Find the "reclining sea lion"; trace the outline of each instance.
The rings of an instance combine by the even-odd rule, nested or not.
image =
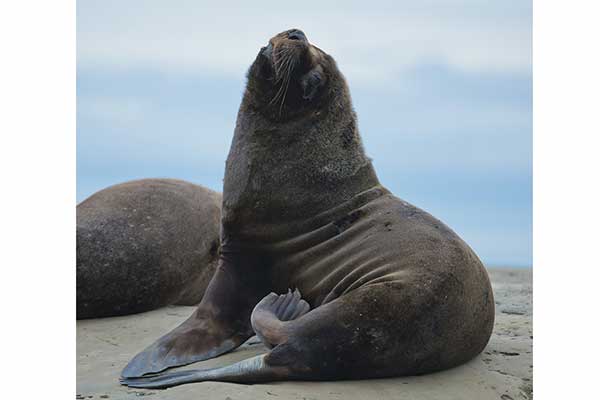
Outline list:
[[[218,257],[221,195],[207,188],[184,181],[171,179],[144,179],[127,182],[109,187],[92,195],[77,206],[77,319],[94,318],[129,314],[147,311],[171,304],[198,305],[216,268]]]

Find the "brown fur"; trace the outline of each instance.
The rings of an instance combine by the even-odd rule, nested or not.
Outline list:
[[[248,84],[240,109],[225,172],[222,223],[222,260],[199,310],[182,327],[214,326],[216,317],[231,331],[248,333],[252,306],[271,291],[284,292],[289,288],[298,288],[312,310],[296,320],[285,322],[285,333],[264,359],[263,368],[277,368],[278,374],[235,377],[241,382],[259,379],[335,379],[364,378],[424,373],[451,367],[464,362],[481,352],[491,335],[494,318],[494,301],[487,273],[476,255],[458,236],[436,218],[394,196],[380,184],[368,157],[364,153],[347,85],[333,58],[306,41],[286,39],[291,30],[271,38],[270,45],[262,49],[248,72]],[[140,356],[159,361],[160,367],[179,365],[193,357],[173,358],[175,365],[161,361],[160,351],[189,355],[193,346],[196,360],[214,356],[202,335],[187,335],[180,326],[180,333],[167,335]],[[294,68],[282,71],[276,67],[283,48],[294,58]],[[123,376],[157,371],[133,360]],[[231,334],[210,329],[210,335],[226,340]],[[284,84],[289,86],[283,101],[276,97]],[[267,333],[275,337],[278,324],[270,324]],[[228,294],[224,297],[209,294],[215,291]]]

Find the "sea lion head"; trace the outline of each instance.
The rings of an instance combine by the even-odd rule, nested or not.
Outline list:
[[[247,107],[258,111],[270,120],[283,121],[307,114],[321,108],[320,105],[327,101],[332,94],[338,92],[346,87],[345,81],[338,70],[334,59],[323,51],[309,42],[304,32],[298,29],[290,29],[276,35],[270,39],[267,45],[261,48],[247,75],[248,79],[246,97]]]

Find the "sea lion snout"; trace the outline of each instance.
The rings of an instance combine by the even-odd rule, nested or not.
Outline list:
[[[296,40],[308,42],[307,38],[304,32],[298,29],[292,29],[288,31],[287,32],[287,36],[289,40]]]
[[[302,30],[294,28],[279,33],[272,37],[266,46],[262,47],[248,72],[248,93],[252,93],[252,100],[246,101],[270,120],[284,121],[299,115],[308,113],[315,105],[314,101],[323,93],[328,80],[327,70],[335,67],[321,50],[309,42],[306,35]]]
[[[296,28],[292,28],[277,34],[270,39],[270,41],[275,43],[285,41],[294,41],[303,42],[308,44],[308,40],[306,34],[301,30]]]
[[[286,55],[292,55],[296,58],[301,57],[308,52],[310,45],[304,31],[295,28],[287,30],[276,35],[269,40],[269,44],[266,49],[267,49],[272,62],[276,64]]]

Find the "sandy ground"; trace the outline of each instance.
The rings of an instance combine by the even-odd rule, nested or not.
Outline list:
[[[281,382],[270,384],[246,385],[208,382],[185,385],[165,390],[148,390],[127,388],[118,384],[119,373],[132,356],[184,320],[193,311],[192,307],[169,307],[133,316],[77,321],[77,399],[131,399],[149,396],[148,399],[211,399],[234,400],[243,399],[302,400],[325,399],[475,399],[482,400],[489,399],[512,400],[532,398],[532,274],[530,269],[491,269],[490,273],[496,299],[496,322],[493,335],[487,347],[482,354],[463,366],[438,373],[416,377],[404,377],[387,379],[334,382]],[[235,351],[215,359],[194,364],[185,368],[195,369],[224,365],[264,352],[265,348],[254,337]]]

